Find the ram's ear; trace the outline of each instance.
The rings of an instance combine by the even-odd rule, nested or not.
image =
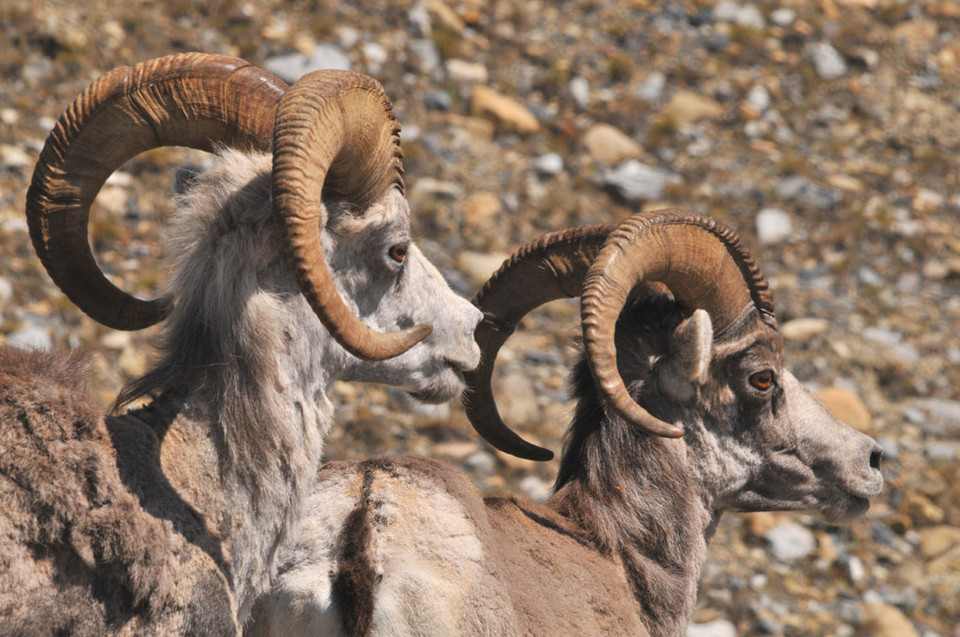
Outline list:
[[[696,396],[696,387],[703,384],[706,380],[710,364],[713,336],[712,323],[708,313],[702,309],[698,309],[675,329],[671,338],[670,352],[663,368],[660,383],[663,390],[677,400],[688,400]]]

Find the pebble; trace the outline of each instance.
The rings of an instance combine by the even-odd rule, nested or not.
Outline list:
[[[478,287],[487,281],[491,275],[495,272],[509,255],[502,253],[483,253],[471,251],[463,251],[457,254],[457,267],[464,275],[468,277],[475,287]]]
[[[7,334],[6,339],[6,344],[12,347],[24,349],[32,349],[48,351],[53,348],[53,340],[49,329],[41,326],[28,326]]]
[[[632,90],[632,94],[644,101],[651,104],[658,102],[662,99],[666,86],[666,77],[664,73],[656,71],[650,74],[643,82],[635,86]]]
[[[769,530],[764,536],[770,545],[770,550],[776,559],[785,562],[790,562],[798,560],[810,554],[815,548],[815,539],[813,533],[805,527],[794,522],[784,522]]]
[[[457,199],[461,196],[462,188],[455,183],[436,179],[431,177],[421,177],[414,182],[409,195],[411,202],[415,204],[421,204],[425,201],[432,199],[445,200],[452,200]]]
[[[569,82],[568,89],[576,105],[579,110],[587,110],[590,100],[590,89],[588,81],[584,78],[579,76],[574,78]]]
[[[475,226],[492,223],[494,223],[502,210],[502,205],[499,198],[495,193],[481,191],[472,194],[462,201],[460,207],[468,224]]]
[[[446,62],[445,66],[448,78],[455,82],[466,84],[485,84],[488,80],[488,73],[487,69],[483,64],[471,62],[459,59],[451,59]]]
[[[724,113],[724,108],[719,102],[691,91],[683,90],[677,92],[661,110],[657,119],[661,121],[668,119],[674,122],[677,126],[682,127],[688,126],[701,120],[712,120],[721,117]]]
[[[818,397],[830,410],[840,420],[858,431],[867,432],[870,428],[872,417],[866,406],[858,395],[849,390],[839,387],[828,387],[817,393]]]
[[[758,8],[751,4],[744,6],[735,3],[728,0],[723,0],[713,9],[713,16],[717,21],[730,22],[742,26],[751,28],[761,30],[765,27],[765,21],[762,14]]]
[[[292,84],[305,74],[316,70],[329,69],[350,70],[352,65],[349,58],[337,47],[333,45],[320,43],[316,46],[312,53],[308,56],[301,53],[293,53],[277,56],[267,59],[264,63],[264,69],[276,75],[288,83]]]
[[[551,177],[560,174],[564,169],[564,162],[562,156],[557,153],[548,153],[538,157],[533,164],[533,168],[536,173],[543,177]]]
[[[429,76],[439,69],[441,64],[441,56],[435,45],[431,40],[423,39],[416,39],[411,41],[408,45],[413,55],[414,68],[422,74]]]
[[[552,492],[552,487],[542,479],[532,474],[521,479],[518,485],[519,488],[527,497],[536,502],[545,502],[550,496]]]
[[[427,109],[441,111],[450,111],[453,106],[453,100],[447,91],[439,89],[425,92],[422,99],[424,105]]]
[[[948,461],[960,459],[960,442],[951,442],[935,440],[929,440],[924,443],[924,453],[927,458],[931,460],[943,460]]]
[[[493,454],[486,451],[476,451],[467,457],[464,462],[465,466],[474,471],[483,477],[488,477],[494,474],[497,468],[497,462],[496,458]]]
[[[955,547],[960,546],[960,528],[943,525],[930,527],[921,529],[918,532],[920,539],[919,549],[924,558],[929,559],[938,557]]]
[[[785,27],[792,25],[796,19],[796,12],[792,9],[784,8],[774,10],[770,14],[770,19],[776,26]]]
[[[590,127],[581,138],[581,142],[593,159],[609,166],[615,165],[626,159],[637,159],[642,155],[643,151],[639,144],[619,129],[609,124],[599,123]]]
[[[754,109],[761,114],[765,113],[770,107],[771,103],[771,98],[769,92],[765,86],[759,85],[750,89],[746,96],[746,102]]]
[[[482,116],[493,120],[497,125],[505,130],[522,134],[529,134],[538,131],[540,127],[538,120],[528,109],[514,99],[483,86],[477,86],[473,88],[471,99],[471,111],[474,116]]]
[[[8,168],[23,168],[32,164],[34,160],[25,152],[20,148],[16,146],[7,144],[0,144],[0,166]]]
[[[366,65],[367,72],[373,75],[379,74],[382,66],[389,57],[389,52],[383,46],[378,43],[372,41],[363,43],[363,55]]]
[[[782,324],[780,330],[783,338],[789,341],[801,342],[805,342],[827,331],[829,323],[826,319],[807,317],[790,320]]]
[[[627,160],[614,169],[605,171],[603,175],[603,182],[605,186],[611,189],[628,202],[638,202],[656,200],[660,199],[666,187],[671,184],[678,184],[682,182],[681,177],[672,172],[652,167],[635,160]]]
[[[862,610],[864,621],[861,628],[864,632],[872,637],[919,637],[918,633],[909,620],[899,609],[892,605],[879,602],[871,602],[863,605]]]
[[[817,73],[822,79],[832,79],[837,78],[843,75],[847,72],[847,66],[842,55],[832,46],[824,42],[815,44],[811,49],[810,57]]]
[[[792,220],[789,214],[782,210],[774,208],[764,208],[758,214],[756,220],[756,231],[758,239],[761,244],[772,244],[781,242],[789,236],[793,231],[792,224]]]
[[[12,298],[13,294],[13,286],[8,278],[0,276],[0,321],[2,321],[2,314],[8,304]]]
[[[722,619],[718,619],[707,623],[693,624],[687,627],[686,633],[686,637],[737,637],[736,627],[729,621]]]
[[[776,184],[774,188],[776,194],[785,199],[810,205],[817,209],[826,210],[834,207],[842,201],[843,195],[838,189],[816,183],[806,177],[794,175],[780,179]]]
[[[920,398],[911,401],[911,407],[920,411],[919,423],[927,433],[942,434],[960,436],[960,401],[934,398]]]
[[[414,33],[420,37],[427,38],[432,34],[432,27],[429,13],[423,3],[417,1],[410,9],[407,14],[407,23],[411,26]]]

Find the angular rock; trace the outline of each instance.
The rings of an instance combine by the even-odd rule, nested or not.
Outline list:
[[[276,75],[288,83],[294,83],[305,74],[316,70],[331,69],[350,70],[352,65],[349,58],[337,46],[322,43],[317,45],[311,55],[307,56],[301,53],[294,53],[272,57],[265,61],[264,69]]]
[[[632,93],[647,103],[653,103],[657,102],[662,98],[664,90],[666,86],[666,76],[662,72],[654,71],[641,83],[633,88]]]
[[[682,183],[682,178],[674,173],[661,169],[648,166],[636,160],[627,160],[614,169],[606,171],[603,175],[603,184],[625,200],[629,202],[639,202],[659,199],[667,185]]]
[[[787,238],[792,233],[792,220],[789,214],[782,210],[773,208],[765,208],[758,213],[756,221],[756,230],[759,241],[763,244],[770,244],[777,243]]]
[[[960,546],[960,528],[944,525],[939,525],[932,527],[924,528],[919,530],[920,542],[919,548],[921,553],[925,558],[930,559],[940,556],[956,546]]]
[[[590,99],[590,89],[588,81],[584,78],[579,76],[572,79],[568,86],[570,94],[579,110],[584,110],[588,108]]]
[[[533,164],[533,168],[536,173],[541,176],[548,177],[556,175],[564,171],[564,162],[562,156],[557,153],[547,153],[537,158]]]
[[[910,621],[897,607],[879,602],[871,602],[863,605],[862,610],[864,621],[861,627],[865,634],[875,637],[919,637],[919,634]]]
[[[847,66],[843,57],[834,47],[827,43],[822,42],[816,44],[811,47],[810,58],[818,75],[823,79],[833,79],[841,76],[845,74],[847,70]]]
[[[871,414],[860,397],[851,391],[840,387],[829,387],[822,390],[817,394],[821,401],[836,415],[838,419],[859,431],[869,431],[872,419]]]
[[[826,319],[816,318],[798,318],[786,322],[782,325],[780,330],[784,339],[796,342],[804,342],[827,331],[829,323]]]
[[[457,254],[457,268],[477,287],[485,283],[490,276],[500,267],[508,255],[503,253],[482,253],[470,251],[463,251]]]
[[[786,562],[798,560],[810,554],[815,549],[815,539],[813,533],[802,525],[792,522],[785,522],[776,526],[765,534],[765,539],[769,542],[771,552],[778,560]]]
[[[484,86],[475,86],[472,92],[471,101],[471,111],[473,115],[485,117],[493,120],[497,125],[505,130],[522,134],[528,134],[538,131],[540,127],[538,120],[528,109],[515,100]]]
[[[626,159],[638,159],[644,152],[638,143],[617,128],[608,124],[601,123],[591,126],[585,133],[580,140],[592,158],[609,166],[615,165]]]
[[[698,624],[692,624],[686,628],[686,637],[737,637],[736,628],[730,621],[719,619],[710,622]]]
[[[658,120],[670,120],[680,127],[686,126],[705,119],[710,120],[720,118],[724,113],[724,108],[719,102],[690,91],[683,90],[677,92],[661,110],[658,116]]]
[[[483,64],[475,63],[460,59],[451,59],[446,62],[445,66],[449,79],[459,83],[468,84],[485,84],[488,79],[488,73],[487,69]]]
[[[467,197],[460,205],[468,224],[476,226],[493,223],[502,210],[502,205],[499,198],[493,193],[489,192],[476,192]]]
[[[816,183],[805,177],[794,175],[780,179],[774,187],[776,194],[788,200],[801,202],[823,210],[831,208],[839,204],[843,198],[842,192],[834,188]]]

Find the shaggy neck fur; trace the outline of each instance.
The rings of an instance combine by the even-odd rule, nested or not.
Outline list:
[[[713,498],[702,485],[698,469],[690,463],[684,441],[656,438],[632,424],[607,418],[585,360],[578,363],[572,378],[577,405],[550,506],[585,530],[602,552],[615,556],[622,563],[651,635],[658,637],[684,635],[694,608],[699,577],[706,558],[707,545],[713,534],[719,516],[713,512]],[[660,308],[636,314],[640,317],[668,317],[664,323],[647,331],[644,339],[628,339],[634,350],[639,342],[654,342],[658,335],[669,334],[680,318]],[[650,370],[620,369],[625,379],[646,378]],[[651,351],[623,354],[621,361],[647,361]],[[618,351],[626,351],[627,339],[618,338]]]
[[[333,418],[333,408],[326,395],[330,384],[343,369],[345,354],[334,344],[296,288],[269,211],[270,156],[249,156],[229,151],[191,187],[174,220],[169,249],[171,262],[178,264],[168,287],[177,291],[176,308],[168,320],[161,347],[161,358],[154,370],[124,390],[117,402],[121,405],[143,396],[152,396],[155,403],[139,411],[140,418],[158,430],[161,439],[160,462],[173,488],[203,519],[208,533],[219,540],[221,568],[235,591],[239,618],[243,622],[255,597],[267,588],[277,554],[298,519],[304,498],[313,481],[322,453],[322,442]],[[175,414],[168,423],[157,415],[175,404]]]

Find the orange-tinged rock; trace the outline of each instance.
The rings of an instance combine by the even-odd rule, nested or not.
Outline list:
[[[868,431],[871,424],[871,416],[869,411],[858,395],[848,390],[838,387],[830,387],[819,391],[818,396],[839,419],[859,431]]]

